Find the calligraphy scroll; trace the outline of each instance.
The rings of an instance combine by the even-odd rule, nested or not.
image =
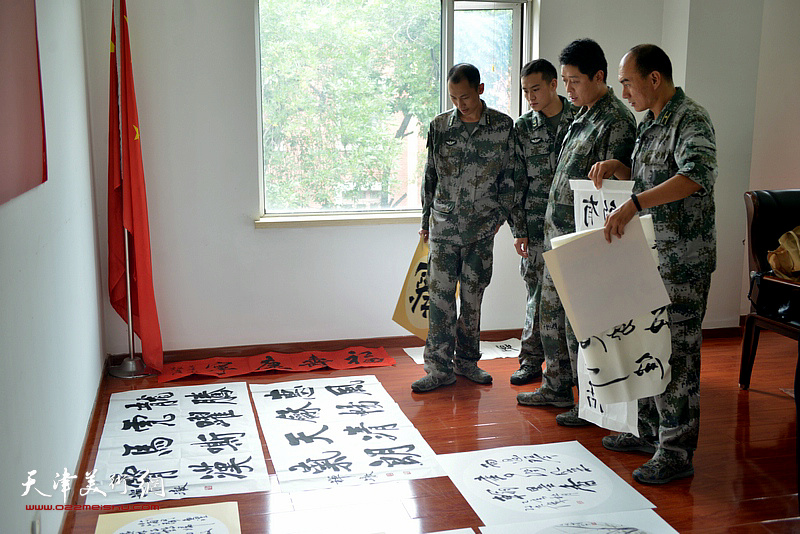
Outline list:
[[[178,533],[227,534],[241,534],[237,501],[170,508],[165,510],[138,511],[107,514],[102,514],[98,517],[95,534],[155,534]]]
[[[570,323],[579,341],[607,331],[636,317],[642,316],[671,303],[660,275],[640,219],[635,216],[626,226],[623,238],[613,238],[611,243],[606,243],[602,229],[593,229],[552,239],[553,249],[544,253],[544,258]]]
[[[284,371],[301,372],[328,368],[337,370],[395,365],[395,361],[383,347],[371,348],[357,346],[335,351],[308,351],[296,353],[267,352],[246,357],[215,357],[198,360],[193,360],[165,363],[158,378],[158,382],[166,382],[194,374],[225,378],[246,374],[273,371]]]
[[[479,341],[479,349],[481,356],[481,360],[501,358],[517,357],[520,351],[521,345],[520,339],[516,338],[512,338],[502,341]],[[416,364],[424,364],[424,347],[411,347],[402,349]]]
[[[671,368],[669,361],[671,354],[671,339],[666,305],[645,315],[631,320],[599,335],[594,335],[580,342],[580,350],[584,353],[588,375],[588,386],[599,401],[606,403],[623,402],[660,394],[665,390],[671,378]]]
[[[638,401],[618,402],[604,402],[598,398],[596,390],[592,387],[590,373],[587,368],[584,350],[579,348],[577,360],[577,370],[579,397],[579,417],[588,421],[602,428],[618,432],[627,432],[639,437],[638,422]]]
[[[577,441],[538,445],[506,447],[438,456],[439,462],[466,500],[486,525],[518,522],[600,512],[602,513],[653,508],[652,504],[594,456]]]
[[[669,360],[671,353],[671,340],[666,312],[669,299],[657,269],[657,255],[654,249],[654,233],[651,216],[636,217],[627,225],[624,237],[607,243],[600,229],[589,230],[553,239],[554,250],[545,253],[545,261],[555,253],[557,261],[547,263],[571,324],[579,340],[579,361],[586,363],[578,367],[580,399],[579,416],[607,429],[638,434],[636,421],[637,399],[662,393],[671,379]]]
[[[269,490],[268,474],[246,384],[232,383],[137,390],[115,393],[111,397],[93,471],[87,474],[87,483],[80,494],[86,496],[86,504],[113,504],[224,495]]]
[[[563,516],[556,519],[545,519],[520,523],[496,525],[487,525],[479,528],[481,534],[679,534],[670,525],[653,510],[634,510],[625,512],[605,513],[594,513],[585,515]]]
[[[414,254],[401,291],[392,320],[416,336],[423,340],[427,338],[428,324],[429,296],[427,279],[429,246],[421,238]]]
[[[597,190],[591,180],[570,180],[570,185],[573,191],[574,201],[574,212],[576,231],[602,227],[608,215],[630,198],[633,186],[633,181],[629,180],[622,181],[618,180],[603,180],[601,189]]]
[[[442,472],[433,452],[375,376],[367,375],[262,384],[249,384],[266,443],[282,490],[312,489],[441,476]]]

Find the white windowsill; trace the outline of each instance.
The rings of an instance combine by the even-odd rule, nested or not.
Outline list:
[[[419,224],[421,219],[421,210],[407,210],[398,212],[365,212],[325,213],[315,214],[309,213],[293,215],[264,215],[255,221],[255,228],[284,228],[303,227],[336,226],[374,225],[385,224],[409,224],[414,223]]]

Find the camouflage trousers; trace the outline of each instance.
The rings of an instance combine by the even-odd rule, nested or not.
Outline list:
[[[540,368],[544,360],[544,354],[540,332],[540,302],[544,262],[541,247],[529,247],[529,258],[521,258],[520,265],[520,273],[526,286],[527,294],[525,318],[521,336],[521,348],[519,356],[520,366],[527,365]]]
[[[577,364],[578,342],[568,320],[549,271],[545,265],[543,272],[540,303],[540,331],[546,367],[542,380],[542,386],[560,395],[572,397],[572,387],[577,385]],[[545,250],[550,250],[550,238],[574,232],[575,228],[573,209],[571,205],[549,204],[545,219]]]
[[[697,446],[699,431],[699,388],[701,361],[702,323],[706,309],[711,277],[710,273],[689,283],[665,284],[672,303],[669,308],[672,354],[670,359],[672,378],[663,394],[640,400],[638,425],[640,436],[658,442],[660,448],[687,453],[689,461]]]
[[[483,295],[492,277],[494,235],[466,245],[456,245],[431,241],[428,265],[429,305],[429,328],[424,351],[424,368],[427,373],[452,373],[454,359],[478,361],[481,356],[479,347],[481,306]],[[460,310],[456,318],[456,283],[460,281],[459,298]]]

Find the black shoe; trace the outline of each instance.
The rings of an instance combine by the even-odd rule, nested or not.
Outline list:
[[[606,436],[602,438],[602,445],[607,449],[619,452],[635,452],[647,454],[651,456],[655,454],[656,448],[653,444],[641,437],[637,437],[630,433],[621,433],[621,434]]]
[[[556,423],[562,426],[576,427],[592,425],[592,423],[578,416],[579,407],[577,403],[570,411],[556,415]]]
[[[440,387],[450,385],[456,383],[456,376],[453,374],[427,374],[426,376],[412,383],[411,388],[414,393],[423,393],[431,391]]]
[[[532,365],[524,364],[510,376],[510,383],[514,385],[523,385],[534,381],[542,376],[542,372],[541,367],[536,367]]]

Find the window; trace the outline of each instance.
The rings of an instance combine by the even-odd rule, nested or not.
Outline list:
[[[519,116],[519,73],[521,66],[521,37],[522,5],[517,3],[454,1],[453,40],[453,63],[471,63],[478,67],[485,90],[483,97],[487,105],[504,112],[515,118]]]
[[[419,190],[426,158],[426,139],[429,122],[442,110],[450,108],[443,76],[454,61],[471,61],[479,67],[485,82],[487,103],[516,117],[519,113],[519,84],[521,17],[520,2],[467,2],[448,0],[259,0],[259,23],[262,171],[261,200],[265,217],[280,215],[353,214],[372,212],[418,213],[420,206]]]

